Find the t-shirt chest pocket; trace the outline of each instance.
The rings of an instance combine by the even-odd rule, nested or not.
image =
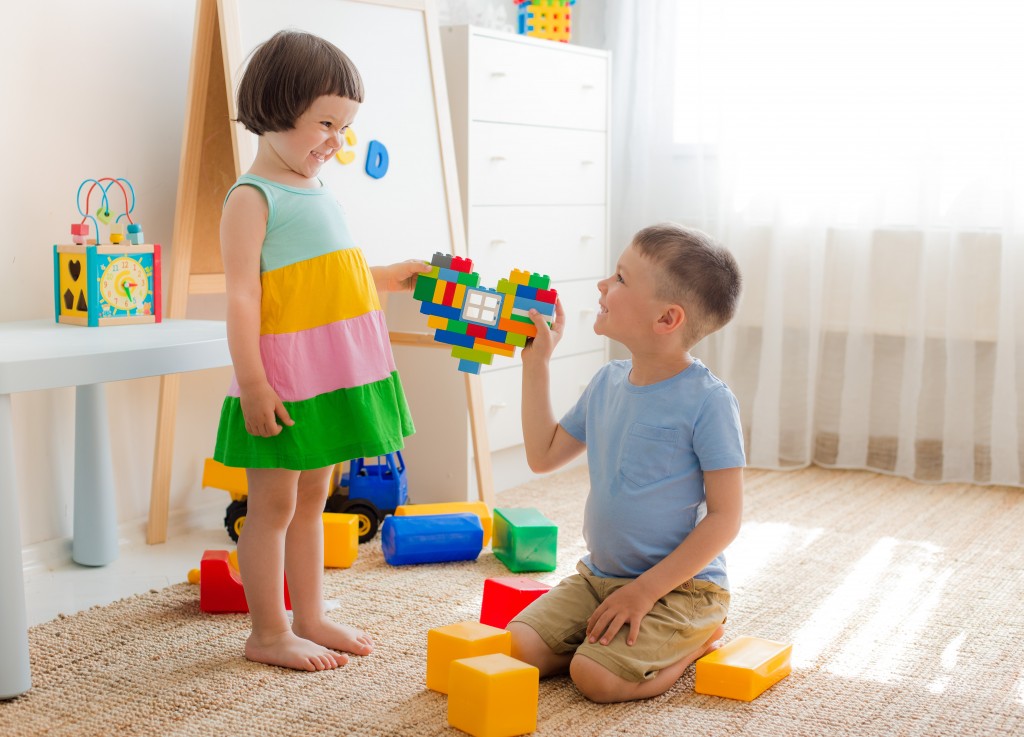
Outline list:
[[[622,476],[638,488],[651,485],[669,476],[672,472],[680,452],[682,434],[680,430],[653,426],[635,422],[630,427],[623,442],[620,466]]]

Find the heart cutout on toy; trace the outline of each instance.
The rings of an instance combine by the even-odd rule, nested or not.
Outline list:
[[[68,265],[68,271],[74,282],[78,280],[81,273],[81,265],[80,261],[76,260],[69,260]]]

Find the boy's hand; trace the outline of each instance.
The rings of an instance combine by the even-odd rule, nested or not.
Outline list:
[[[431,270],[431,266],[422,260],[412,259],[382,267],[377,267],[371,270],[375,277],[376,286],[378,291],[409,291],[413,289],[416,277],[419,273],[426,273]]]
[[[554,349],[563,336],[565,323],[565,313],[560,300],[557,298],[555,305],[555,318],[553,324],[549,327],[546,321],[546,317],[533,308],[528,314],[538,330],[536,337],[529,339],[522,351],[523,363],[535,360],[548,360],[551,356]]]
[[[278,435],[283,430],[282,425],[291,426],[295,424],[278,395],[268,383],[264,383],[260,388],[241,392],[240,402],[245,422],[246,431],[253,436],[264,437],[270,437]]]
[[[595,610],[587,622],[587,637],[591,643],[599,641],[603,645],[609,644],[624,624],[629,623],[629,631],[626,638],[627,645],[634,645],[638,636],[642,619],[651,611],[657,599],[652,600],[635,580],[617,590],[606,598]]]

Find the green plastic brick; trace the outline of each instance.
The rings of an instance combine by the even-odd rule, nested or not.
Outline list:
[[[458,277],[457,283],[465,285],[468,287],[479,287],[480,275],[476,272],[469,273],[461,272]]]
[[[490,365],[494,358],[494,354],[485,351],[458,346],[452,348],[451,354],[454,358],[467,360],[486,365]]]
[[[528,286],[539,289],[545,290],[549,289],[550,281],[550,277],[546,275],[535,273],[531,273]]]
[[[432,302],[434,293],[436,288],[437,279],[424,275],[419,275],[416,279],[414,289],[414,299],[427,302]]]
[[[557,526],[537,510],[533,508],[500,509],[495,507],[494,512],[492,547],[494,555],[512,572],[552,571],[556,569],[557,545]]]

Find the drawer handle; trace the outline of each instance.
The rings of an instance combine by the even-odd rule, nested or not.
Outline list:
[[[595,163],[593,160],[587,159],[586,160],[582,160],[581,163],[584,166],[590,166],[594,164]]]
[[[507,76],[506,72],[500,70],[496,70],[491,72],[490,76],[493,78],[502,78]]]
[[[490,157],[491,162],[500,162],[505,161],[507,160],[505,156],[501,155],[495,155]]]
[[[503,239],[493,239],[489,242],[491,246],[499,246],[506,245],[507,241]]]
[[[492,404],[489,406],[493,409],[499,410],[507,408],[508,404],[505,402],[497,402]]]
[[[580,315],[583,316],[592,315],[597,313],[597,310],[594,308],[584,308],[579,310]]]
[[[580,236],[581,241],[590,241],[595,239],[595,236],[588,234],[584,234]]]
[[[582,89],[586,91],[594,90],[595,89],[595,85],[591,83],[583,83],[582,85]]]

